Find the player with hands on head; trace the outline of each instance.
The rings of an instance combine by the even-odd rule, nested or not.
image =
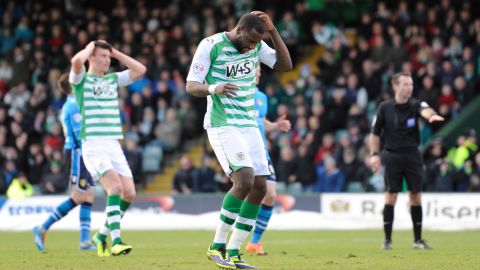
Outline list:
[[[269,17],[264,12],[256,11],[241,16],[235,28],[228,32],[223,32],[204,38],[200,43],[194,55],[187,79],[186,90],[190,95],[207,98],[207,110],[204,121],[210,143],[224,171],[232,180],[233,186],[224,198],[213,243],[208,247],[207,257],[219,267],[225,269],[256,269],[240,258],[239,250],[253,227],[267,189],[266,176],[270,175],[266,151],[257,123],[254,105],[254,96],[256,89],[256,71],[261,62],[275,70],[286,71],[293,69],[289,52]],[[275,49],[270,48],[262,39],[265,33],[269,34]],[[227,246],[227,235],[233,226],[233,231]]]
[[[91,42],[82,50],[75,54],[71,61],[72,67],[70,73],[69,80],[79,105],[82,116],[82,127],[80,135],[82,142],[82,153],[86,167],[94,179],[98,179],[107,192],[106,221],[104,226],[92,238],[97,247],[97,255],[102,256],[128,254],[133,247],[121,241],[121,219],[133,200],[136,193],[131,171],[119,142],[123,137],[119,106],[119,87],[125,87],[145,74],[147,69],[143,64],[114,48],[108,42],[99,40]],[[120,72],[109,72],[111,58],[115,58],[128,68]],[[109,233],[112,241],[111,253],[107,248],[106,238]],[[89,64],[88,72],[84,67],[87,60]]]

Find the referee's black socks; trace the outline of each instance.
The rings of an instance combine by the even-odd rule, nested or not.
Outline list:
[[[385,240],[391,242],[392,229],[393,225],[394,215],[394,205],[385,204],[383,212],[384,229],[385,235]]]
[[[423,217],[422,210],[422,206],[420,205],[412,205],[410,209],[411,213],[411,219],[412,217],[414,235],[415,241],[417,241],[421,240],[422,224]]]

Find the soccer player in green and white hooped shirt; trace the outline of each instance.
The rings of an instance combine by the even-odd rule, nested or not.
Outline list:
[[[240,258],[239,249],[253,227],[266,189],[266,176],[270,175],[264,144],[257,125],[254,104],[254,95],[256,87],[256,68],[261,62],[274,69],[284,71],[291,70],[292,64],[288,50],[268,15],[260,11],[255,11],[242,16],[234,29],[228,32],[218,33],[206,38],[201,41],[193,58],[187,80],[186,91],[192,95],[202,97],[207,96],[208,103],[204,123],[212,147],[224,171],[232,179],[233,187],[224,198],[214,239],[207,252],[207,256],[220,267],[226,269],[256,269]],[[269,35],[276,50],[271,49],[262,39],[266,31]],[[229,230],[235,224],[233,231],[227,246],[226,241]]]
[[[91,42],[71,59],[72,68],[70,72],[69,79],[82,115],[82,127],[80,136],[82,140],[82,154],[86,168],[94,179],[98,179],[108,194],[106,207],[107,221],[98,233],[93,236],[93,240],[97,247],[98,256],[109,256],[106,239],[109,232],[112,240],[111,255],[128,254],[133,248],[121,241],[120,224],[121,218],[135,197],[135,188],[131,172],[118,140],[123,138],[118,99],[118,88],[128,85],[145,74],[146,68],[143,64],[117,50],[105,41]],[[129,68],[121,72],[108,72],[112,58],[115,58]],[[84,64],[88,60],[89,68],[87,73]]]

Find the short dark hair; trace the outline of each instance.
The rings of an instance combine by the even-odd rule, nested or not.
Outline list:
[[[391,84],[394,85],[398,85],[399,83],[399,81],[400,77],[405,76],[410,77],[412,76],[410,72],[397,72],[399,73],[395,73],[392,77],[391,80]]]
[[[112,52],[112,47],[108,42],[102,41],[96,41],[94,42],[95,48],[100,48],[110,50],[108,51]]]
[[[242,15],[237,24],[238,25],[243,27],[245,31],[250,32],[254,30],[260,34],[264,34],[265,32],[265,27],[263,22],[262,19],[257,16],[253,14],[248,13],[246,14]]]
[[[69,95],[73,92],[72,91],[69,81],[69,74],[67,73],[65,73],[61,75],[57,83],[57,86],[64,94]]]

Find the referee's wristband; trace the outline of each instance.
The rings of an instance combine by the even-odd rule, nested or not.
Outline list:
[[[219,84],[212,84],[214,85],[209,85],[208,87],[208,91],[211,95],[215,94],[215,90],[218,85]]]
[[[377,152],[374,152],[370,153],[370,156],[379,156],[379,153]]]

